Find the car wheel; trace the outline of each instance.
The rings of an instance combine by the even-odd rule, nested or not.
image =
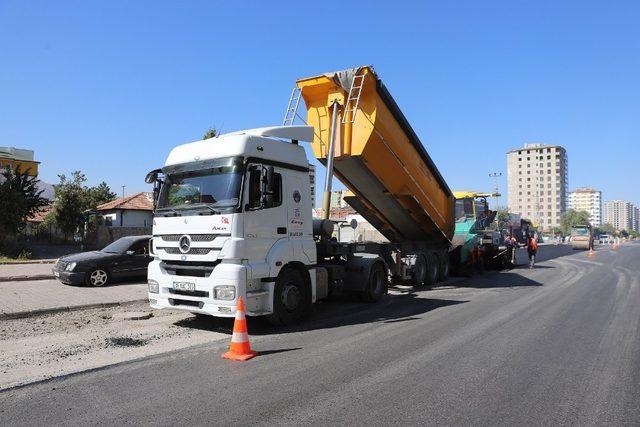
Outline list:
[[[99,287],[103,286],[108,283],[109,279],[109,274],[105,269],[99,268],[91,270],[86,274],[85,281],[87,285],[95,287]]]

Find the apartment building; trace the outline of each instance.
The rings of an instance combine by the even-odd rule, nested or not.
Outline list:
[[[545,230],[560,226],[562,215],[567,211],[568,195],[568,158],[566,150],[562,147],[557,145],[533,144],[525,144],[523,148],[507,151],[508,206],[511,212],[531,220]]]
[[[604,205],[604,222],[612,225],[618,230],[623,230],[630,231],[634,229],[634,214],[635,212],[633,204],[627,201],[621,200],[612,200],[606,202]]]
[[[589,213],[591,225],[595,227],[602,225],[602,208],[603,210],[601,192],[592,188],[579,188],[569,193],[568,198],[568,209],[573,209],[577,211],[585,211]]]

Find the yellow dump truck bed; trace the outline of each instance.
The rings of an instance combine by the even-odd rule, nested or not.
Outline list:
[[[359,68],[302,79],[296,81],[307,108],[307,123],[315,127],[315,136],[312,146],[314,154],[322,163],[326,164],[331,123],[331,108],[335,101],[339,104],[339,117],[335,135],[334,173],[355,196],[346,198],[349,204],[392,242],[405,242],[418,241],[448,246],[454,234],[454,196],[414,131],[385,87],[370,66]],[[357,76],[362,76],[362,88],[356,109],[354,99],[346,106],[352,81]]]

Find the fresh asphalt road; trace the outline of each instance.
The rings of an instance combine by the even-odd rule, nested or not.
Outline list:
[[[462,425],[640,424],[640,244],[629,243],[616,250],[601,247],[591,259],[586,252],[573,252],[565,246],[541,247],[541,262],[535,270],[522,268],[500,273],[489,273],[448,287],[390,296],[374,306],[348,301],[320,303],[312,317],[297,329],[277,331],[259,322],[249,323],[253,346],[263,355],[243,364],[220,359],[227,342],[219,342],[217,346],[197,347],[7,391],[0,394],[0,424],[209,424],[238,425],[261,424],[310,424],[401,425],[430,424]],[[179,326],[203,328],[213,327],[195,320]]]

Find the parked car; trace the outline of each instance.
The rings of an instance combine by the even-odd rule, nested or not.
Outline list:
[[[151,236],[129,236],[118,239],[101,250],[74,254],[62,257],[56,261],[53,270],[54,276],[63,283],[76,285],[83,284],[96,287],[103,286],[115,279],[121,279],[141,277],[146,277],[148,264],[154,258],[149,253],[148,245]]]

